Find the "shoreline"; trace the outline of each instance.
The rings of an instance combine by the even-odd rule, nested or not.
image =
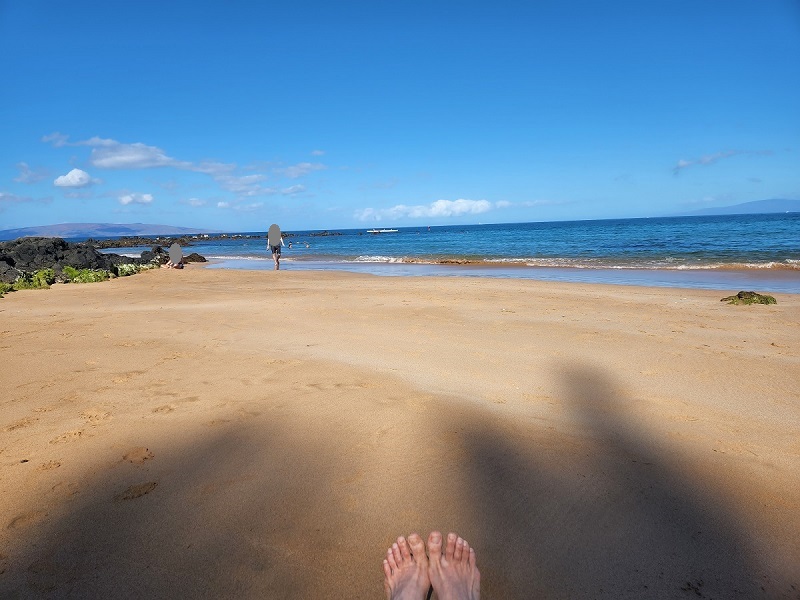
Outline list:
[[[779,295],[777,306],[729,306],[717,291],[470,277],[377,277],[331,271],[221,269],[191,264],[181,271],[157,269],[100,284],[54,286],[49,292],[20,291],[0,299],[0,357],[3,361],[0,477],[7,491],[0,499],[0,595],[169,596],[172,589],[194,597],[379,597],[382,579],[380,560],[397,534],[456,529],[476,548],[486,597],[678,597],[702,583],[703,594],[716,597],[792,597],[800,551],[800,448],[796,439],[800,421],[800,295]]]
[[[715,290],[736,292],[753,288],[766,293],[800,294],[800,272],[786,269],[713,270],[709,269],[592,269],[492,264],[484,265],[403,263],[387,262],[325,262],[282,258],[283,271],[346,272],[394,277],[467,277],[529,281],[556,282],[644,287]],[[258,271],[271,270],[273,265],[271,257],[266,257],[262,260],[248,259],[226,259],[217,257],[209,259],[208,268]]]

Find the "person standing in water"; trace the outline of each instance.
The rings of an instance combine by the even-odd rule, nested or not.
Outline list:
[[[273,224],[269,227],[268,234],[268,247],[272,254],[275,265],[275,270],[279,270],[280,266],[281,246],[284,244],[280,228],[277,224]]]

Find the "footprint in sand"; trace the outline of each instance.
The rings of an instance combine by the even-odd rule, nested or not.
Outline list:
[[[38,419],[30,417],[26,417],[4,427],[4,431],[12,431],[26,427],[36,422]]]
[[[73,441],[79,439],[85,435],[84,430],[74,430],[72,431],[66,432],[60,435],[49,442],[50,444],[54,444],[65,443]]]
[[[114,499],[117,502],[135,499],[150,493],[157,487],[157,482],[152,481],[131,486],[121,493],[115,496]]]
[[[32,511],[34,512],[24,513],[16,517],[9,522],[6,529],[18,529],[26,527],[33,523],[46,514],[42,511]]]
[[[117,373],[115,377],[111,379],[113,382],[118,384],[127,382],[137,376],[144,374],[144,371],[140,370],[128,371],[130,372]]]
[[[36,470],[43,471],[52,470],[57,468],[61,466],[61,463],[57,461],[51,461],[41,464]]]
[[[171,405],[163,405],[152,409],[153,414],[154,413],[169,413],[174,411],[175,407]]]
[[[90,409],[81,413],[81,417],[90,425],[94,426],[98,425],[102,422],[111,418],[111,413],[97,409]]]
[[[154,454],[148,449],[144,447],[136,447],[126,452],[122,460],[135,464],[141,464],[150,459],[154,458]]]

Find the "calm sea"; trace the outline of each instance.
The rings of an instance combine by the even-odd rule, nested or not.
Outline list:
[[[559,222],[399,228],[396,232],[368,233],[366,229],[331,230],[327,236],[318,231],[287,231],[281,260],[282,270],[342,270],[384,275],[416,275],[500,277],[733,290],[749,289],[800,294],[800,213],[712,216]],[[259,239],[236,237],[211,241],[198,240],[185,252],[196,252],[215,262],[210,268],[273,269],[273,262],[266,250],[266,223],[264,232],[242,232],[261,235]],[[143,249],[127,249],[116,251],[134,255]]]

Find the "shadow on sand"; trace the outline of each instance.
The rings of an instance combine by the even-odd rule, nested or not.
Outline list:
[[[576,365],[562,371],[572,417],[584,427],[580,443],[570,444],[569,436],[561,436],[557,443],[532,439],[527,449],[520,453],[521,439],[514,440],[484,424],[476,425],[469,436],[471,478],[479,514],[485,516],[481,536],[482,580],[488,597],[501,598],[799,598],[798,581],[788,581],[785,574],[766,574],[771,567],[760,564],[745,533],[720,493],[709,495],[707,483],[695,481],[679,468],[677,458],[660,454],[654,442],[632,428],[620,411],[612,379],[594,368]]]
[[[453,526],[477,548],[485,598],[798,598],[797,583],[759,563],[751,544],[723,497],[711,497],[707,487],[691,480],[672,457],[660,455],[652,443],[632,430],[618,409],[613,381],[603,373],[578,364],[561,372],[569,394],[564,400],[583,429],[577,436],[560,433],[547,423],[529,421],[499,422],[495,414],[457,403],[441,402],[407,426],[418,428],[409,451],[420,453],[413,469],[395,473],[392,457],[379,455],[369,468],[386,470],[367,485],[360,482],[353,450],[320,436],[304,436],[268,420],[210,433],[184,447],[178,444],[141,466],[122,462],[86,479],[87,488],[65,503],[66,509],[30,531],[34,538],[9,557],[16,566],[0,577],[0,595],[4,598],[373,598],[382,596],[380,562],[388,542],[397,534]],[[373,493],[377,480],[387,487],[383,498],[396,501],[370,513],[358,504],[358,496]],[[341,482],[342,474],[354,473],[351,480]]]

